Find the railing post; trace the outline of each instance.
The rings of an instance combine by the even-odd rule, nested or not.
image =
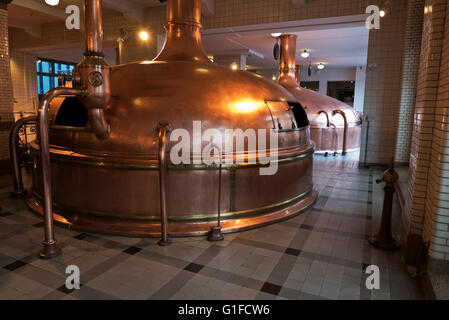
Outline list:
[[[218,197],[217,218],[217,225],[212,227],[208,234],[208,241],[220,241],[224,239],[224,236],[222,232],[221,223],[221,190],[222,168],[222,155],[221,150],[218,146],[214,145],[213,144],[212,148],[217,150],[219,155],[219,159],[218,192]]]
[[[42,175],[43,189],[43,200],[45,227],[45,234],[43,244],[44,246],[40,253],[40,257],[43,259],[50,259],[60,255],[61,251],[56,245],[56,240],[54,236],[54,223],[53,214],[52,191],[52,182],[50,162],[49,145],[48,110],[49,110],[51,101],[58,96],[81,96],[85,93],[82,90],[78,89],[62,87],[63,88],[56,88],[49,91],[42,97],[39,108],[39,137]]]
[[[166,206],[166,182],[165,178],[166,170],[166,155],[167,135],[169,123],[165,121],[161,121],[158,125],[159,152],[158,154],[159,160],[159,176],[160,198],[161,222],[161,240],[157,243],[161,246],[167,246],[172,243],[168,237],[168,218]]]

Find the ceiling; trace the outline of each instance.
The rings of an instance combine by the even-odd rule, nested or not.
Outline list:
[[[297,62],[300,64],[308,64],[310,59],[312,63],[316,63],[320,62],[335,67],[346,67],[361,66],[366,64],[368,45],[368,39],[369,33],[367,28],[358,26],[360,27],[352,27],[333,29],[327,29],[300,31],[294,31],[290,32],[286,29],[284,33],[294,34],[298,37],[297,42]],[[251,54],[247,59],[247,64],[252,67],[261,68],[271,68],[277,64],[273,57],[273,48],[277,40],[272,37],[270,32],[264,31],[257,34],[252,33],[248,34],[232,33],[215,35],[205,35],[203,41],[205,50],[209,54],[214,55],[231,54],[240,52],[242,53],[255,51],[256,54]],[[300,54],[306,48],[310,53],[309,59],[303,59]]]
[[[352,16],[305,20],[217,29],[209,29],[203,30],[203,41],[206,52],[212,55],[236,55],[243,54],[248,56],[247,63],[250,69],[276,69],[278,62],[273,59],[273,47],[276,41],[270,34],[274,32],[288,33],[297,35],[297,62],[305,66],[310,62],[299,55],[304,48],[310,51],[310,59],[312,63],[323,63],[333,67],[348,67],[366,65],[369,32],[365,27],[365,15]],[[55,7],[46,5],[43,0],[14,0],[9,7],[9,16],[10,26],[19,27],[21,23],[28,32],[39,36],[41,24],[47,22],[66,18],[65,7],[70,4],[82,5],[83,0],[60,0],[60,4]],[[145,7],[162,5],[159,0],[102,0],[105,6],[133,16],[137,19]],[[66,49],[68,62],[74,59],[73,53],[68,53],[75,48]],[[64,60],[64,51],[58,50],[56,54],[58,59]],[[206,8],[211,0],[203,0]],[[50,50],[45,50],[45,54],[53,55]],[[161,35],[162,40],[165,35]]]

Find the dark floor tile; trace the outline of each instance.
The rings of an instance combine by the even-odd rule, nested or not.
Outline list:
[[[18,269],[28,264],[22,261],[18,260],[6,266],[4,266],[4,268],[10,271],[13,271]]]
[[[292,248],[287,248],[285,251],[285,253],[290,255],[299,256],[301,252],[301,250]]]
[[[9,212],[2,212],[4,213],[0,213],[0,217],[5,217],[13,215],[13,213]]]
[[[282,288],[281,286],[267,282],[262,286],[261,291],[267,293],[274,295],[278,295]]]
[[[84,233],[82,233],[78,235],[73,237],[74,239],[83,240],[88,237],[88,235]]]
[[[314,227],[312,226],[303,224],[302,226],[301,224],[301,229],[312,230],[313,230]]]
[[[33,227],[40,228],[44,226],[46,224],[44,222],[40,222],[35,224],[34,223]]]
[[[57,291],[67,294],[69,294],[77,290],[75,289],[68,289],[65,284],[61,286],[62,287],[57,288]],[[80,284],[80,288],[81,287],[84,285]]]
[[[184,270],[189,271],[195,273],[197,273],[201,271],[204,267],[204,266],[199,264],[193,263],[190,264],[184,268]]]
[[[142,249],[137,247],[131,246],[133,247],[130,247],[124,250],[123,252],[128,254],[133,255],[141,251]]]

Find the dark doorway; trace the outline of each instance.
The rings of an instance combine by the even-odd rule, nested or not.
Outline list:
[[[320,91],[319,90],[319,81],[301,81],[300,86],[304,88],[312,90],[316,92]]]
[[[354,103],[355,81],[331,81],[329,83],[328,81],[328,86],[327,95],[334,98],[339,100],[351,106],[355,105],[354,104]]]

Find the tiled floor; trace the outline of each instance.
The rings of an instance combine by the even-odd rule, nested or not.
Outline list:
[[[292,219],[260,229],[226,236],[222,243],[209,243],[205,238],[176,238],[168,248],[156,245],[157,239],[131,238],[86,234],[57,227],[56,234],[64,254],[53,261],[41,261],[36,254],[43,236],[42,220],[29,212],[23,201],[9,199],[10,177],[0,177],[0,299],[368,299],[422,299],[423,295],[417,281],[407,274],[401,251],[387,252],[374,249],[367,244],[366,237],[377,230],[383,201],[383,187],[375,183],[375,179],[381,176],[381,169],[361,169],[350,158],[315,156],[315,184],[321,195],[314,208]],[[65,287],[66,265],[77,265],[81,271],[81,290],[70,291]],[[370,263],[380,267],[380,290],[367,290],[365,284],[365,269]],[[400,234],[399,213],[395,203],[394,234]]]

